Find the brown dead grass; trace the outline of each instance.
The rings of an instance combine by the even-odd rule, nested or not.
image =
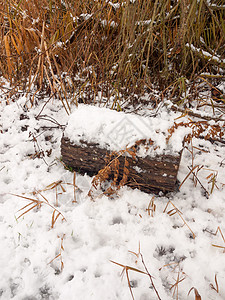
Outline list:
[[[23,1],[15,0],[0,2],[0,74],[12,85],[9,91],[2,88],[7,93],[9,102],[15,94],[22,91],[30,95],[32,105],[39,95],[55,95],[63,104],[65,109],[69,114],[71,102],[76,104],[81,101],[87,103],[94,102],[101,92],[100,102],[103,97],[108,101],[112,95],[116,97],[115,108],[120,109],[121,93],[126,98],[132,93],[144,93],[144,87],[152,88],[156,85],[161,88],[170,87],[167,91],[172,90],[172,95],[182,95],[186,90],[186,79],[194,80],[198,74],[205,72],[216,74],[225,68],[223,61],[224,57],[225,28],[224,17],[225,11],[221,5],[221,1],[215,0],[213,5],[209,5],[207,1],[192,1],[188,0],[176,1],[167,0],[161,1],[150,1],[146,0],[131,2],[127,0],[121,4],[114,1],[109,2],[102,0],[94,1],[50,0],[37,0]],[[203,50],[208,52],[210,56],[204,55]]]

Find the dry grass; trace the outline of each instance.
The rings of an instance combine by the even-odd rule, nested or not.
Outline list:
[[[186,225],[190,231],[194,240],[196,238],[196,236],[187,223],[182,215],[183,213],[174,205],[172,201],[169,200],[167,203],[165,208],[163,212],[168,214],[170,217],[175,215],[177,214],[182,221],[184,226],[185,225]],[[168,210],[169,205],[172,206],[172,209]]]
[[[154,203],[155,197],[156,196],[153,196],[150,201],[148,207],[146,208],[146,212],[147,211],[149,216],[154,217],[154,216],[156,209],[156,204]]]
[[[30,202],[17,211],[20,212],[19,216],[16,218],[18,219],[35,209],[39,209],[44,205],[45,205],[51,208],[52,212],[51,221],[51,228],[55,228],[54,227],[59,217],[62,221],[66,221],[66,219],[62,213],[60,212],[58,208],[59,204],[58,196],[63,193],[65,194],[66,190],[63,186],[71,186],[73,190],[73,198],[72,203],[77,203],[76,195],[76,191],[80,189],[78,187],[76,184],[76,174],[74,171],[73,177],[73,181],[72,183],[64,182],[61,180],[56,181],[51,183],[41,190],[36,190],[32,192],[33,198],[22,195],[13,194],[11,194],[15,196],[29,201]],[[52,204],[47,198],[47,197],[43,195],[43,192],[50,191],[55,189],[55,204]],[[59,193],[58,188],[60,188],[61,192],[62,193]]]
[[[194,1],[187,0],[175,1],[169,0],[157,1],[150,1],[146,0],[118,2],[101,0],[94,1],[50,0],[36,0],[24,1],[15,0],[0,2],[0,73],[10,84],[10,90],[3,86],[0,88],[7,94],[9,103],[15,94],[26,92],[30,97],[31,106],[35,103],[41,95],[55,95],[62,103],[68,114],[72,103],[83,102],[87,103],[104,100],[108,101],[112,95],[115,100],[112,106],[121,110],[121,95],[132,101],[131,93],[141,94],[145,88],[152,89],[156,86],[162,89],[171,86],[167,91],[173,96],[179,97],[187,91],[188,80],[194,81],[198,76],[206,72],[212,75],[219,74],[223,75],[225,67],[223,60],[225,56],[224,44],[225,40],[225,11],[221,0],[215,0],[210,6],[206,0]]]
[[[51,264],[54,261],[58,259],[60,259],[60,264],[61,266],[60,265],[61,270],[60,271],[62,272],[64,267],[64,263],[63,261],[62,254],[64,250],[64,248],[63,243],[66,236],[65,235],[64,233],[61,238],[59,235],[58,238],[60,238],[60,246],[59,253],[47,264]]]
[[[192,287],[189,291],[188,294],[188,296],[193,289],[195,296],[195,300],[201,300],[202,299],[199,293],[198,294],[198,290],[196,288]]]
[[[19,214],[18,219],[26,215],[35,209],[40,209],[44,205],[51,208],[51,228],[54,228],[58,219],[65,221],[66,219],[58,209],[58,202],[59,188],[63,194],[67,191],[64,186],[70,187],[71,195],[75,198],[71,201],[74,203],[77,202],[76,197],[76,192],[79,188],[76,184],[76,173],[74,172],[71,184],[60,180],[55,181],[40,190],[32,192],[33,197],[28,197],[21,195],[14,195],[29,202],[19,210]],[[130,266],[110,260],[113,263],[122,268],[121,276],[125,274],[132,299],[136,299],[130,278],[132,272],[147,276],[148,276],[151,286],[156,296],[156,299],[161,299],[160,295],[154,282],[155,278],[151,274],[144,260],[144,257],[141,251],[140,242],[139,243],[138,252],[131,251],[127,251],[131,254],[135,256],[134,264],[141,264],[141,268]],[[172,277],[173,280],[170,285],[171,296],[175,299],[179,299],[180,284],[189,276],[183,271],[180,261],[177,262],[173,261],[161,267],[158,271],[162,271],[166,267],[169,273]],[[168,201],[164,210],[163,213],[167,213],[168,216],[179,216],[183,223],[190,231],[193,238],[197,238],[185,220],[181,211],[175,206],[173,202]],[[59,248],[55,257],[47,264],[51,264],[57,261],[60,265],[60,270],[62,273],[64,266],[64,244],[66,237],[65,233],[57,237],[60,239]],[[156,212],[155,197],[153,196],[150,201],[146,210],[149,216],[153,217],[155,212]],[[219,225],[215,233],[205,230],[216,237],[219,235],[222,239],[224,245],[225,242],[224,235]],[[216,273],[215,276],[215,283],[210,283],[210,288],[219,294],[219,286]],[[189,291],[188,296],[193,291],[195,299],[200,300],[201,297],[196,288],[192,287]],[[49,193],[53,195],[55,194],[55,204],[53,205],[43,193]],[[222,249],[224,251],[225,247],[221,245],[212,244],[212,246],[218,249]]]
[[[55,224],[59,217],[61,217],[62,221],[66,221],[66,220],[62,213],[48,201],[46,197],[39,192],[38,192],[34,194],[34,195],[36,199],[34,199],[32,198],[14,194],[13,195],[18,197],[29,201],[29,203],[20,209],[18,212],[22,212],[20,214],[17,218],[18,219],[20,218],[34,209],[40,209],[43,204],[45,204],[46,205],[52,209],[51,224],[51,228],[54,228]],[[42,200],[41,201],[38,197],[38,195],[41,196]]]
[[[150,283],[156,295],[158,300],[161,300],[161,298],[157,289],[156,288],[154,283],[153,280],[154,277],[150,274],[148,269],[144,261],[144,258],[142,252],[141,254],[140,245],[140,241],[139,244],[139,248],[137,253],[132,251],[127,251],[130,253],[135,255],[137,259],[135,262],[136,263],[137,263],[139,258],[145,270],[145,271],[140,270],[136,268],[121,264],[111,260],[110,261],[115,264],[123,268],[122,273],[121,271],[121,275],[122,277],[125,272],[126,274],[128,284],[132,299],[135,300],[134,295],[132,291],[132,288],[129,276],[129,271],[132,271],[143,274],[148,276],[150,280]]]
[[[124,149],[117,152],[115,151],[106,156],[105,162],[105,166],[101,169],[98,172],[94,177],[92,181],[92,185],[89,191],[88,195],[93,201],[96,196],[95,193],[99,188],[105,191],[99,196],[103,195],[111,196],[117,193],[121,187],[127,184],[129,173],[129,163],[126,156],[124,156],[123,164],[124,165],[120,166],[119,158],[125,155],[129,155],[134,159],[136,158],[136,150],[135,145],[142,141],[137,141],[134,145],[129,148]],[[110,185],[106,190],[104,186],[109,179],[114,179],[110,183]],[[122,176],[120,173],[120,168],[122,168]]]
[[[215,233],[210,233],[216,236],[218,235],[216,234],[220,234],[220,235],[222,239],[224,244],[225,244],[225,240],[224,236],[220,227],[218,225],[218,227]],[[222,251],[225,252],[225,246],[218,245],[212,244],[213,247],[216,247],[224,250]]]

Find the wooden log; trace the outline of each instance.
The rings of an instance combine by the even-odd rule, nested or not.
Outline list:
[[[181,153],[185,131],[175,133],[168,139],[168,131],[174,121],[172,116],[163,114],[161,118],[154,118],[114,111],[107,108],[85,105],[79,105],[70,116],[62,138],[61,145],[62,160],[66,165],[83,174],[86,173],[91,176],[95,175],[106,166],[106,157],[111,156],[116,152],[121,154],[113,161],[107,171],[107,175],[117,183],[121,185],[125,183],[132,188],[137,188],[145,192],[173,191],[176,187],[177,175],[181,157]],[[133,153],[126,150],[132,148]],[[127,166],[124,165],[126,160]]]
[[[181,157],[181,151],[173,155],[169,154],[142,157],[137,157],[134,159],[131,157],[126,157],[129,163],[129,172],[127,185],[133,188],[137,188],[148,193],[157,193],[160,191],[167,192],[176,190],[177,174]],[[61,153],[63,162],[74,170],[82,174],[86,173],[91,176],[96,175],[100,169],[104,168],[105,164],[105,158],[109,151],[100,147],[98,143],[89,143],[81,139],[78,144],[72,143],[67,137],[63,136],[61,142]],[[122,177],[125,157],[122,156],[118,158],[120,163],[119,172],[120,179]]]

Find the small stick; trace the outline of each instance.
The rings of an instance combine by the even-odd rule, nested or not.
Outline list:
[[[208,192],[202,184],[198,178],[193,171],[193,169],[191,170],[189,166],[188,168],[190,171],[194,176],[201,186],[205,192],[206,194],[207,200],[209,197],[209,193]]]
[[[149,277],[153,288],[159,300],[161,300],[161,299],[157,290],[153,282],[152,277],[147,268],[145,264],[144,259],[142,253],[140,253],[141,259],[142,259],[142,263],[145,269],[147,274]]]
[[[73,182],[74,194],[74,198],[72,202],[73,203],[77,203],[76,198],[76,183],[75,185],[76,177],[76,173],[74,170]]]

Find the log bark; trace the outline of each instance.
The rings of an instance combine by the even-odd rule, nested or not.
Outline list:
[[[148,193],[157,193],[160,191],[167,192],[174,191],[177,187],[177,174],[181,157],[181,153],[174,155],[159,155],[152,157],[148,156],[144,158],[138,157],[134,160],[130,157],[125,158],[129,161],[129,173],[127,185],[133,188],[137,188]],[[105,168],[105,158],[108,151],[105,149],[100,148],[98,144],[88,143],[85,141],[80,141],[81,145],[72,144],[69,139],[63,136],[61,142],[61,153],[63,162],[77,172],[82,174],[86,173],[91,176],[96,175],[100,169]],[[118,158],[120,162],[119,173],[119,179],[121,179],[123,174],[123,169],[125,157],[122,156]]]

